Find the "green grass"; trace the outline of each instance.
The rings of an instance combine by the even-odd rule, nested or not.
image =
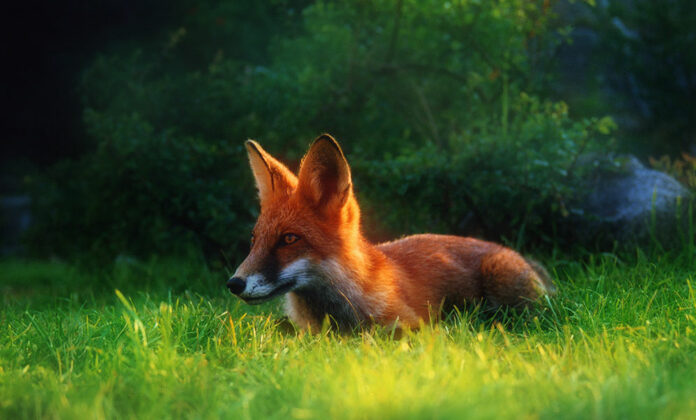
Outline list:
[[[583,263],[555,258],[549,262],[559,287],[560,296],[528,314],[485,314],[474,309],[396,340],[387,329],[374,329],[343,337],[327,331],[313,335],[283,329],[278,302],[253,307],[244,305],[224,291],[225,274],[208,272],[203,265],[166,259],[143,263],[123,259],[107,270],[88,272],[60,263],[11,261],[0,262],[0,418],[378,418],[694,418],[696,408],[696,265],[692,251],[687,254],[649,257],[641,253],[620,259],[610,255],[586,257]]]

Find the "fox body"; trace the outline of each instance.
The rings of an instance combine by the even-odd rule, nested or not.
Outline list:
[[[360,211],[353,192],[350,168],[338,143],[328,134],[316,139],[303,159],[297,176],[250,139],[246,144],[250,163],[259,193],[261,212],[253,230],[251,251],[227,283],[228,289],[249,304],[259,303],[280,295],[286,295],[286,313],[297,325],[316,330],[327,317],[343,330],[367,323],[414,327],[437,316],[443,308],[483,299],[492,305],[523,306],[554,290],[546,272],[542,267],[504,246],[472,238],[445,235],[423,234],[375,245],[365,239],[360,230]]]

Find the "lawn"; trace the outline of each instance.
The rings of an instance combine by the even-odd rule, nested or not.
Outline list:
[[[342,337],[326,330],[317,334],[297,333],[283,324],[279,302],[247,307],[224,290],[225,273],[212,273],[201,263],[162,259],[143,262],[122,258],[108,269],[84,270],[64,263],[11,260],[0,261],[0,418],[417,418],[694,418],[696,410],[696,270],[693,250],[676,254],[589,255],[575,258],[557,256],[545,258],[559,287],[559,296],[527,314],[490,313],[474,308],[395,339],[389,329],[373,329]]]

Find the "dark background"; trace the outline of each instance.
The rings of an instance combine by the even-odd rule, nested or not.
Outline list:
[[[77,88],[82,71],[98,53],[116,44],[127,44],[136,40],[150,37],[157,33],[181,11],[172,3],[157,1],[107,1],[98,2],[78,1],[54,2],[11,2],[6,6],[4,28],[3,100],[5,112],[6,134],[2,146],[2,167],[8,167],[19,162],[45,167],[62,159],[75,157],[86,150],[87,143],[82,122],[82,102]]]

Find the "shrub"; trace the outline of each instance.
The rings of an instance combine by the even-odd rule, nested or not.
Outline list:
[[[664,155],[657,159],[651,157],[649,160],[651,166],[656,169],[667,173],[675,178],[692,191],[696,191],[696,156],[692,156],[687,153],[683,152],[681,158],[676,158],[672,159],[669,155]]]
[[[505,237],[519,247],[532,244],[563,244],[563,238],[557,235],[565,226],[570,215],[580,211],[575,207],[584,195],[588,173],[598,168],[578,163],[582,155],[612,148],[609,135],[616,127],[610,119],[589,119],[577,122],[570,120],[564,103],[543,102],[524,94],[512,101],[514,112],[508,137],[495,132],[486,136],[460,137],[455,140],[456,148],[451,154],[443,153],[432,145],[404,153],[387,161],[366,161],[358,164],[356,170],[362,193],[368,202],[376,203],[367,214],[387,224],[392,231],[413,233],[430,230],[446,233],[475,234],[493,239]]]
[[[598,134],[610,132],[611,120],[570,121],[564,103],[554,104],[538,99],[552,78],[552,55],[568,29],[557,27],[549,1],[501,0],[494,2],[394,1],[325,2],[317,1],[299,11],[289,3],[275,2],[261,16],[292,15],[272,36],[255,38],[262,54],[245,41],[238,45],[238,33],[211,24],[221,18],[230,25],[258,15],[241,15],[238,7],[204,6],[173,29],[160,46],[145,42],[138,51],[122,46],[95,59],[83,74],[85,123],[95,148],[81,159],[54,168],[47,182],[36,183],[36,224],[30,239],[36,249],[69,255],[88,249],[108,257],[120,252],[138,255],[181,252],[189,246],[203,247],[208,256],[229,249],[231,257],[243,256],[257,205],[242,145],[244,138],[253,137],[284,161],[297,162],[311,139],[324,130],[336,135],[350,156],[367,210],[373,208],[393,231],[410,232],[429,230],[457,232],[470,212],[491,236],[534,230],[536,237],[549,234],[553,220],[571,211],[567,202],[580,171],[573,165],[580,153],[595,147]]]
[[[594,58],[611,91],[614,114],[628,115],[633,124],[627,124],[625,134],[632,148],[640,147],[647,154],[667,154],[676,155],[680,152],[690,150],[696,141],[696,109],[693,105],[693,99],[696,95],[696,54],[693,46],[696,35],[696,2],[689,0],[670,0],[662,3],[649,0],[609,1],[591,8],[593,19],[592,26],[601,41]]]
[[[191,137],[181,137],[168,132],[157,133],[136,114],[116,121],[93,112],[87,112],[89,132],[101,140],[93,153],[75,162],[65,162],[48,173],[46,179],[32,183],[35,206],[34,211],[35,221],[29,234],[29,241],[35,251],[62,256],[75,256],[85,253],[90,257],[112,257],[123,252],[141,256],[153,253],[178,254],[201,248],[208,256],[220,257],[220,253],[246,246],[249,227],[253,220],[253,185],[246,167],[235,164],[245,158],[242,145],[222,142],[212,145]]]

